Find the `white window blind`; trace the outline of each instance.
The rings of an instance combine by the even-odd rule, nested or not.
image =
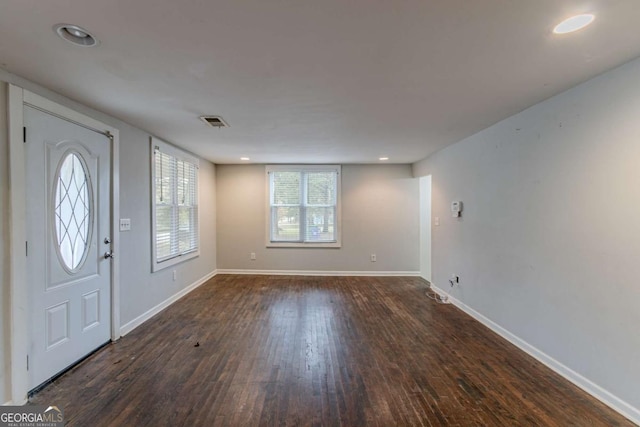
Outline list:
[[[188,255],[197,255],[199,243],[198,204],[198,162],[185,153],[154,138],[152,142],[153,146],[153,233],[154,271],[169,265],[188,259]]]
[[[269,243],[274,244],[283,243],[325,246],[329,244],[339,245],[339,198],[340,166],[267,166],[267,172],[269,183]]]

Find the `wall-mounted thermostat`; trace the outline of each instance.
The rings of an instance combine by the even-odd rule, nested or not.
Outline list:
[[[451,207],[452,217],[459,217],[461,216],[462,206],[462,202],[460,201],[454,201],[451,203]]]

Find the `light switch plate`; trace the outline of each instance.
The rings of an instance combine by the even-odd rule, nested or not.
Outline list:
[[[119,223],[119,227],[121,232],[126,231],[130,231],[131,229],[131,220],[128,218],[121,218]]]

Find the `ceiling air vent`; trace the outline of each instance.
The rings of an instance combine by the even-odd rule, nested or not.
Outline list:
[[[216,128],[229,127],[229,125],[219,116],[200,116],[200,119],[210,126]]]

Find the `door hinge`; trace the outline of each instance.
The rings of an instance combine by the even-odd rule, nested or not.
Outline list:
[[[27,369],[28,372],[29,368],[29,355],[27,355],[26,357],[27,365],[26,363]]]
[[[25,244],[25,256],[28,256],[28,241],[26,241]]]
[[[27,129],[26,127],[23,127],[23,143],[26,143],[26,139]]]

